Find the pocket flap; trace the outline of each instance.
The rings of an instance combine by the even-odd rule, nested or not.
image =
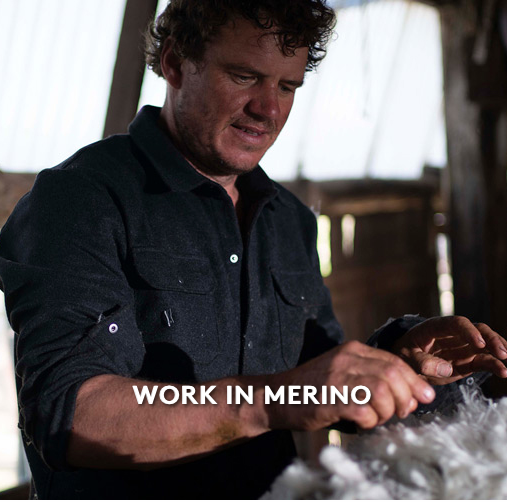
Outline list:
[[[317,276],[313,271],[288,271],[277,269],[270,269],[277,289],[284,301],[291,305],[307,307],[314,306],[323,305],[326,300],[325,292],[321,277]]]
[[[214,286],[214,282],[213,275],[210,268],[209,260],[198,257],[188,256],[177,256],[171,253],[159,249],[145,248],[136,248],[132,250],[134,261],[134,266],[139,276],[153,288],[161,290],[169,290],[182,291],[190,293],[205,294],[213,290]]]

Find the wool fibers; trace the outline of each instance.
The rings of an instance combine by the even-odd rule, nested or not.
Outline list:
[[[328,445],[321,451],[319,469],[311,468],[300,460],[295,461],[276,480],[264,499],[507,499],[507,398],[494,402],[483,397],[478,389],[463,391],[464,399],[451,416],[428,414],[380,427],[371,432],[359,435],[346,450]]]

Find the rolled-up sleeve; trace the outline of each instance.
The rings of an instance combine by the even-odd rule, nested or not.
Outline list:
[[[66,454],[68,437],[72,424],[77,392],[83,381],[100,374],[137,375],[142,365],[145,349],[136,324],[133,293],[124,272],[126,233],[120,211],[108,189],[68,169],[45,170],[39,175],[32,191],[23,198],[0,233],[0,274],[9,320],[16,334],[16,370],[20,415],[20,426],[28,442],[32,443],[47,464],[57,470],[67,469]]]

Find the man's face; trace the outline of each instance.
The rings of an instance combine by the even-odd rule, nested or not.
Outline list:
[[[187,158],[196,168],[209,175],[225,175],[240,174],[253,169],[277,137],[286,122],[293,103],[295,91],[303,82],[308,53],[308,48],[298,48],[293,56],[286,57],[278,47],[275,36],[257,28],[246,20],[238,19],[222,29],[219,35],[208,45],[202,61],[198,65],[184,59],[181,65],[180,82],[170,87],[171,114],[168,118],[169,130],[178,147]]]

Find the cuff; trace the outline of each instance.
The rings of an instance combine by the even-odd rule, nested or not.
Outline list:
[[[415,326],[425,321],[427,319],[418,315],[407,314],[399,318],[391,318],[382,326],[376,330],[366,343],[373,347],[385,350],[390,351],[395,342],[409,330]]]
[[[91,327],[71,350],[64,354],[60,353],[40,372],[32,369],[22,385],[20,393],[20,422],[28,444],[32,442],[46,464],[54,470],[67,470],[71,469],[66,460],[68,438],[72,425],[75,410],[76,398],[80,387],[87,379],[104,374],[114,374],[129,377],[135,376],[141,369],[145,352],[144,345],[135,321],[135,315],[131,307],[123,307],[102,315],[97,323]]]

